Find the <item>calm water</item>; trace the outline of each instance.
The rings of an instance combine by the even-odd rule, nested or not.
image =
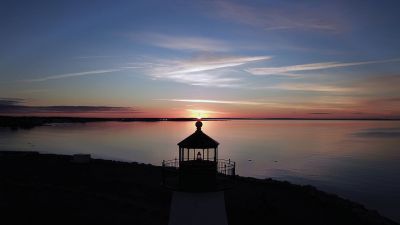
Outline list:
[[[281,180],[286,180],[300,184],[311,184],[323,190],[328,191],[364,204],[367,208],[374,209],[395,220],[400,222],[400,121],[214,121],[204,122],[203,131],[221,143],[219,157],[237,161],[238,175],[262,178],[270,177]],[[75,124],[62,124],[40,127],[29,130],[11,131],[7,129],[0,129],[0,150],[31,150],[43,152],[68,154],[77,153],[89,153],[98,158],[114,159],[124,161],[136,161],[159,165],[163,159],[174,159],[178,153],[177,143],[196,130],[193,122],[134,122],[130,123],[105,122],[101,123]]]

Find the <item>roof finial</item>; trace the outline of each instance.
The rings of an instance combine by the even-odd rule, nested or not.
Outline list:
[[[201,121],[201,119],[197,119],[197,123],[196,121],[195,125],[197,129],[197,130],[201,130],[202,125],[203,125]]]

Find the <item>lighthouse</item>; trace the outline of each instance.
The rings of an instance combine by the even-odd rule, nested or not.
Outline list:
[[[199,224],[206,225],[224,225],[228,224],[226,213],[224,195],[225,190],[233,187],[236,168],[235,162],[229,160],[218,158],[218,149],[219,143],[207,135],[202,130],[203,124],[201,120],[197,120],[195,124],[196,129],[194,133],[178,143],[178,158],[171,160],[163,161],[163,185],[167,188],[173,190],[170,213],[169,225],[195,225]]]

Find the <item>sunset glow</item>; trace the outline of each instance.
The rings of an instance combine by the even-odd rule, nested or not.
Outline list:
[[[400,18],[398,13],[399,3],[395,1],[383,4],[363,3],[362,13],[357,4],[331,1],[321,2],[304,2],[300,4],[283,4],[278,1],[237,1],[177,2],[167,3],[158,0],[154,2],[138,1],[115,4],[111,2],[95,5],[74,1],[66,1],[62,4],[36,4],[28,1],[22,9],[18,3],[11,1],[2,5],[9,13],[0,14],[3,31],[0,37],[0,115],[71,116],[96,117],[198,117],[313,118],[400,118],[400,33],[397,22]]]
[[[187,110],[190,114],[187,116],[191,118],[203,119],[201,118],[214,117],[218,117],[218,114],[222,114],[220,112],[210,111],[211,110],[194,109],[189,109]]]

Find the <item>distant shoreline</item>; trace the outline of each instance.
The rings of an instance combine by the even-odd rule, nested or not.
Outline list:
[[[194,121],[198,118],[101,118],[79,117],[50,117],[28,116],[0,116],[0,127],[7,127],[13,129],[30,129],[38,126],[42,126],[47,124],[62,123],[79,123],[102,122],[155,122],[170,121],[174,122],[185,121]],[[226,117],[224,118],[203,118],[202,121],[215,121],[238,120],[290,120],[295,121],[299,120],[314,121],[400,121],[400,119],[374,118],[238,118]]]

